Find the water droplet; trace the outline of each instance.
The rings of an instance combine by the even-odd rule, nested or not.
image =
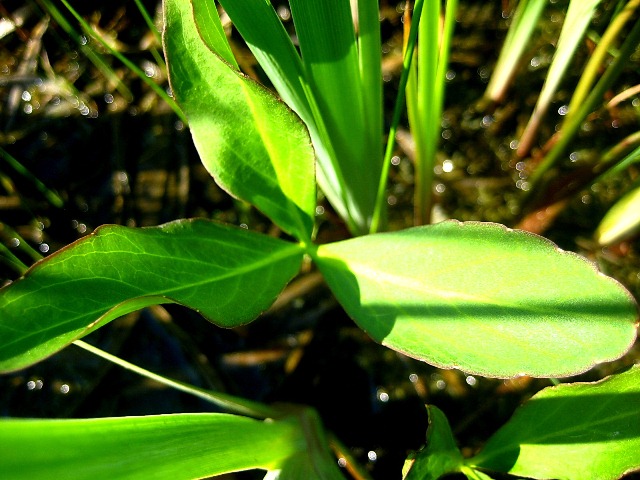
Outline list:
[[[104,95],[104,99],[105,103],[110,104],[112,104],[114,101],[114,97],[112,94],[108,93]]]
[[[562,116],[565,116],[568,112],[568,105],[562,105],[562,106],[558,108],[558,114]]]
[[[377,459],[377,454],[376,452],[372,450],[373,451],[369,451],[367,454],[368,459],[372,462],[375,462]]]
[[[30,104],[28,104],[24,106],[24,109],[23,109],[26,114],[31,114],[33,111],[33,106]]]
[[[452,172],[454,169],[454,164],[452,160],[448,159],[443,161],[442,168],[443,172],[448,173]]]
[[[477,380],[475,377],[468,375],[465,380],[468,385],[472,386],[472,387],[477,385]]]
[[[15,248],[19,246],[20,244],[20,239],[14,237],[9,240],[9,246],[13,248]]]
[[[385,403],[389,401],[389,395],[386,391],[382,389],[378,389],[377,393],[377,397],[379,401]]]
[[[315,214],[319,216],[324,214],[325,210],[323,206],[317,206],[315,209]]]
[[[415,383],[419,380],[418,375],[414,373],[413,373],[409,375],[409,378],[410,382]]]
[[[338,466],[342,468],[346,467],[347,463],[346,459],[342,457],[341,456],[338,460]]]
[[[446,387],[446,382],[443,380],[441,379],[436,381],[435,385],[438,390],[444,390]]]
[[[401,160],[399,156],[393,156],[391,159],[391,164],[396,166],[399,165]]]
[[[31,100],[32,96],[31,96],[30,92],[25,90],[26,91],[23,91],[21,96],[22,100],[27,102]]]
[[[70,389],[69,385],[67,384],[62,384],[59,389],[60,393],[65,394],[69,393]]]
[[[281,20],[286,21],[287,21],[291,19],[291,13],[289,9],[285,6],[282,6],[282,5],[278,7],[277,12],[278,15]]]
[[[452,70],[448,70],[445,75],[446,80],[449,81],[453,80],[456,76],[456,72]]]
[[[41,243],[43,244],[40,244],[38,248],[39,248],[40,252],[45,253],[49,252],[50,247],[49,246],[49,245],[45,243]]]

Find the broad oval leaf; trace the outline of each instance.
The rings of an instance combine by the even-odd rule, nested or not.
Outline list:
[[[156,227],[137,229],[118,226],[103,226],[92,234],[37,263],[20,279],[0,290],[0,371],[15,370],[39,361],[115,318],[148,305],[164,303],[178,303],[196,310],[216,324],[229,327],[249,322],[270,305],[289,280],[297,273],[302,259],[303,250],[301,246],[242,229],[203,220],[181,220]]]
[[[395,350],[435,365],[493,377],[532,376],[566,376],[583,372],[597,363],[618,358],[630,348],[636,336],[637,306],[630,294],[617,282],[599,273],[594,265],[575,254],[563,251],[545,238],[495,224],[449,221],[435,225],[368,236],[320,246],[314,256],[332,291],[356,323],[377,341]]]
[[[602,381],[594,383],[565,384],[544,389],[519,408],[508,422],[492,436],[481,453],[467,462],[474,466],[531,478],[561,478],[571,480],[614,480],[626,473],[640,469],[640,366],[636,365],[624,373],[613,375]]]
[[[202,38],[194,20],[191,2],[179,0],[164,1],[165,22],[164,43],[172,91],[188,119],[194,142],[203,163],[219,185],[233,195],[254,205],[273,220],[280,228],[304,241],[309,240],[312,232],[316,198],[314,156],[310,138],[304,124],[286,105],[262,86],[242,74],[221,58],[226,51],[215,52],[211,50],[221,39],[212,34]],[[202,24],[211,28],[212,16],[208,13]]]
[[[308,451],[302,427],[294,420],[262,421],[226,414],[207,413],[203,414],[183,414],[113,418],[62,420],[0,420],[0,477],[4,479],[41,479],[66,478],[94,480],[103,479],[165,479],[169,480],[203,478],[230,472],[257,468],[267,470],[282,468],[290,457]]]

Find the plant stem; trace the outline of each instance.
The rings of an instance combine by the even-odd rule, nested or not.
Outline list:
[[[405,52],[404,51],[403,65],[398,92],[396,99],[391,126],[389,132],[377,194],[375,207],[370,227],[369,233],[377,233],[380,224],[381,215],[385,201],[385,194],[391,159],[395,145],[395,137],[401,114],[405,96],[405,91],[408,79],[418,32],[418,26],[419,22],[412,22],[409,38]],[[414,18],[420,18],[423,5],[423,0],[416,0],[414,7]]]

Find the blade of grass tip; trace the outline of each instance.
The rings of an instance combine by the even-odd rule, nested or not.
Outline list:
[[[162,45],[161,35],[155,23],[144,6],[141,0],[134,0],[139,11],[148,27],[155,39],[156,45]],[[152,46],[149,50],[157,64],[164,70],[166,71],[166,65],[162,56],[156,47]]]
[[[606,92],[618,77],[637,47],[640,37],[640,22],[636,22],[626,37],[624,42],[620,49],[620,54],[610,65],[585,100],[563,124],[560,131],[558,140],[550,151],[528,179],[528,191],[525,195],[524,202],[528,200],[531,195],[537,191],[538,186],[544,175],[559,159],[566,150],[568,145],[580,128],[583,121],[589,113],[593,111],[602,100]]]
[[[640,0],[630,0],[624,7],[616,17],[612,20],[594,51],[590,56],[589,60],[574,92],[569,105],[567,117],[570,118],[573,112],[584,100],[589,93],[598,76],[601,67],[606,57],[609,50],[614,44],[615,40],[620,37],[621,31],[627,23],[633,16],[640,5]]]
[[[543,86],[529,121],[519,141],[517,153],[520,157],[527,156],[532,147],[539,128],[551,102],[553,96],[569,65],[578,45],[582,40],[595,11],[601,0],[571,0],[569,5],[552,62]]]
[[[107,79],[112,86],[128,101],[133,100],[133,94],[127,87],[113,70],[97,52],[87,45],[83,44],[81,37],[56,6],[49,0],[39,0],[42,4],[47,12],[56,22],[72,39],[79,47],[81,51]]]
[[[80,24],[84,31],[92,38],[97,41],[128,68],[133,72],[157,94],[161,98],[171,107],[183,123],[188,123],[185,115],[175,101],[164,89],[145,74],[140,68],[119,52],[113,48],[99,35],[94,31],[91,27],[76,11],[66,0],[60,0]]]
[[[18,174],[29,181],[44,197],[50,204],[58,208],[62,208],[64,205],[63,199],[57,194],[51,190],[16,159],[0,146],[0,154],[7,164],[9,166]]]
[[[403,65],[398,92],[396,99],[391,126],[389,131],[381,175],[379,181],[375,207],[370,228],[370,233],[377,233],[379,226],[383,207],[385,200],[385,195],[388,175],[395,142],[395,137],[400,119],[404,102],[406,88],[418,33],[418,27],[423,7],[423,0],[416,0],[414,7],[414,20],[411,25],[409,37],[403,60]],[[417,17],[418,21],[414,21]]]
[[[121,367],[162,384],[191,395],[195,396],[224,409],[237,414],[263,419],[268,418],[276,418],[282,415],[281,411],[263,404],[217,392],[213,392],[203,389],[156,374],[104,351],[81,340],[77,340],[72,343],[77,346],[96,355]]]
[[[517,65],[534,31],[547,0],[521,0],[517,5],[509,29],[489,83],[483,97],[483,103],[491,102],[498,103],[502,102],[511,81],[516,72]]]

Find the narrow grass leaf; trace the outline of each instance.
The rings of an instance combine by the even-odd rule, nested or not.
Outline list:
[[[289,457],[306,450],[302,427],[293,420],[262,421],[226,414],[205,413],[71,420],[28,420],[6,419],[0,421],[0,477],[6,480],[68,478],[93,480],[106,479],[163,479],[172,480],[202,478],[231,472],[258,468],[266,470],[279,468]]]
[[[36,264],[23,277],[0,291],[0,339],[0,371],[16,370],[39,361],[117,317],[152,304],[178,303],[196,310],[216,324],[229,327],[249,322],[268,307],[286,284],[298,271],[302,257],[302,247],[263,235],[203,220],[181,220],[158,227],[138,229],[114,226],[101,227],[92,234]]]
[[[435,365],[493,377],[534,376],[566,376],[585,371],[597,363],[618,358],[630,348],[636,337],[637,306],[631,295],[618,283],[598,272],[595,265],[572,253],[562,251],[546,239],[521,231],[513,231],[496,224],[450,221],[430,226],[374,235],[320,246],[314,256],[331,289],[349,314],[371,337],[390,348]]]
[[[304,0],[292,0],[290,4],[299,42],[303,64],[310,87],[326,127],[332,146],[337,158],[347,196],[349,214],[357,226],[359,235],[367,232],[375,204],[376,190],[382,164],[381,143],[368,135],[366,113],[360,71],[360,60],[350,3],[343,0],[326,0],[322,2],[311,2]],[[366,93],[376,95],[377,90]],[[380,73],[371,71],[371,75]]]
[[[502,102],[512,79],[516,72],[516,69],[526,47],[530,41],[544,7],[548,3],[547,0],[520,0],[517,5],[509,29],[489,83],[484,95],[484,99],[494,102]]]
[[[532,146],[539,127],[566,70],[571,65],[571,60],[590,22],[596,8],[602,0],[572,0],[569,5],[563,27],[558,40],[558,45],[542,89],[531,117],[520,139],[518,150],[519,156],[524,156],[528,153]]]
[[[546,478],[614,480],[629,472],[640,469],[640,422],[638,417],[640,402],[640,366],[636,365],[626,372],[611,376],[597,383],[585,383],[565,384],[544,389],[519,408],[508,422],[492,436],[480,454],[466,462],[471,465],[530,478]]]
[[[426,446],[416,454],[412,466],[404,480],[437,480],[446,474],[459,472],[463,462],[463,457],[457,446],[448,421],[443,412],[433,405],[427,405],[429,416],[429,424],[427,432]]]
[[[309,240],[312,232],[316,198],[314,167],[314,154],[308,134],[303,124],[288,108],[266,89],[237,71],[209,48],[215,43],[212,35],[205,44],[196,26],[190,2],[170,0],[164,3],[165,13],[164,47],[167,58],[172,89],[178,102],[186,113],[195,144],[203,163],[221,187],[233,195],[254,205],[273,220],[280,228],[302,240]]]

